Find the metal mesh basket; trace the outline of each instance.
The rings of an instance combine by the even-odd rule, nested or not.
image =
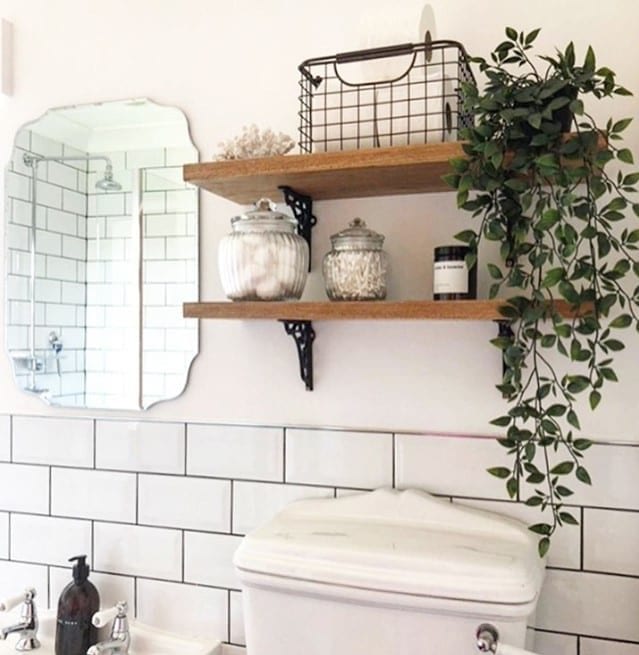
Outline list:
[[[457,140],[458,129],[473,125],[473,115],[463,110],[460,87],[462,82],[474,82],[466,51],[459,42],[440,40],[418,44],[405,44],[351,52],[306,60],[300,66],[300,151],[305,153],[426,143]]]

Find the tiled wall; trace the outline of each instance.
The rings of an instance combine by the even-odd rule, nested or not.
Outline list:
[[[140,619],[169,629],[216,637],[240,647],[244,644],[241,596],[230,559],[243,534],[267,520],[286,503],[305,497],[332,497],[348,491],[388,486],[421,488],[457,502],[490,509],[530,521],[539,517],[536,510],[504,500],[500,482],[485,473],[486,466],[499,464],[503,450],[490,438],[298,428],[291,426],[256,427],[167,422],[8,416],[0,418],[0,578],[4,594],[33,583],[43,602],[54,606],[63,585],[68,581],[67,557],[87,552],[105,606],[127,598]],[[556,536],[551,550],[547,575],[535,622],[537,649],[542,655],[639,655],[639,559],[635,549],[639,534],[639,486],[635,483],[639,462],[639,446],[603,445],[594,445],[588,459],[595,486],[579,488],[573,499],[583,527],[562,529]]]
[[[86,253],[87,161],[42,162],[38,167],[36,230],[36,327],[35,338],[36,356],[44,363],[44,368],[36,377],[36,386],[66,404],[74,404],[84,399],[84,335],[86,280]],[[31,197],[32,169],[25,165],[22,158],[26,152],[42,156],[85,156],[86,153],[23,128],[19,133],[6,174],[7,252],[7,296],[8,309],[7,348],[15,356],[28,355],[30,346],[28,327],[31,323],[30,302],[30,266],[29,237],[31,222]],[[57,361],[49,345],[49,333],[54,330],[62,342],[63,348]],[[20,358],[15,369],[21,387],[31,386],[30,378]]]
[[[105,153],[112,159],[114,179],[122,185],[122,190],[105,193],[94,188],[103,171],[89,176],[88,252],[87,347],[87,406],[130,407],[138,403],[139,361],[131,355],[130,344],[139,341],[138,257],[142,238],[143,268],[143,395],[145,408],[158,400],[175,397],[183,390],[188,367],[197,349],[197,321],[182,319],[182,301],[197,300],[197,251],[196,236],[197,190],[187,187],[181,178],[181,162],[197,159],[196,150],[186,153],[184,148],[156,148]],[[139,229],[136,223],[138,201],[143,211],[143,224]],[[135,179],[141,173],[139,187]]]

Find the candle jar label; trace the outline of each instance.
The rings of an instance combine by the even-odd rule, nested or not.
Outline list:
[[[468,268],[463,260],[456,261],[455,260],[434,262],[434,267],[433,290],[434,294],[469,294],[469,279]]]

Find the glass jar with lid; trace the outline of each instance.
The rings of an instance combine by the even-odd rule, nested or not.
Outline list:
[[[262,300],[269,301],[299,299],[303,292],[308,272],[309,250],[307,242],[296,233],[297,222],[291,217],[276,210],[276,205],[264,197],[256,203],[256,208],[231,219],[232,232],[221,240],[218,251],[218,265],[223,290],[230,300]]]
[[[384,236],[368,228],[362,219],[356,217],[345,230],[331,236],[332,250],[325,255],[323,262],[323,270],[326,292],[330,300],[382,300],[386,297],[387,285],[388,257],[382,249]]]

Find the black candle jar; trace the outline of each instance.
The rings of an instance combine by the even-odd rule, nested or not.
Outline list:
[[[433,299],[438,300],[452,300],[475,299],[477,295],[477,263],[469,271],[464,259],[470,250],[467,246],[448,245],[435,248],[434,253],[433,284]]]

